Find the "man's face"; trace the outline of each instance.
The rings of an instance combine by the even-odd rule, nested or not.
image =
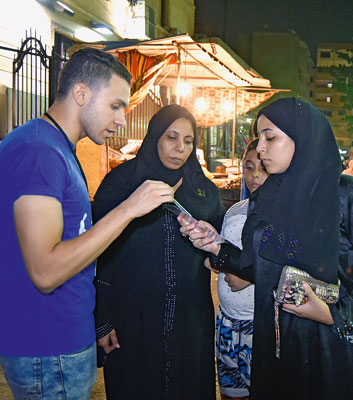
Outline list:
[[[116,131],[118,127],[123,128],[126,126],[125,111],[129,101],[130,91],[130,84],[124,79],[115,74],[113,74],[108,86],[104,86],[89,92],[89,97],[87,101],[82,107],[80,115],[81,129],[80,139],[87,136],[96,144],[103,144],[107,138],[111,137]]]

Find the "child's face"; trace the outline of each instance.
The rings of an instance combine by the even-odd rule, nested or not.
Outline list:
[[[264,183],[268,176],[266,170],[259,157],[259,155],[256,150],[250,150],[247,155],[244,161],[244,177],[246,184],[248,188],[251,193]]]

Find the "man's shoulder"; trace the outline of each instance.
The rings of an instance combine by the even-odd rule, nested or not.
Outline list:
[[[56,132],[55,128],[40,118],[36,118],[27,122],[10,132],[1,143],[0,149],[1,149],[5,152],[13,148],[22,146],[24,147],[36,145],[41,145],[55,148],[59,148],[65,144],[58,132]]]

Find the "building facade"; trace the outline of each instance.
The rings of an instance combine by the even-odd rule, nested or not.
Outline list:
[[[311,91],[311,102],[326,115],[330,122],[337,140],[338,145],[342,152],[347,152],[344,158],[352,157],[353,153],[353,134],[348,131],[347,127],[347,123],[343,118],[350,112],[351,116],[353,110],[348,111],[343,108],[342,95],[343,94],[334,89],[334,85],[335,77],[333,73],[333,68],[342,65],[347,65],[347,61],[342,58],[344,54],[352,57],[353,53],[353,44],[345,43],[320,43],[318,47],[315,73],[313,75]]]

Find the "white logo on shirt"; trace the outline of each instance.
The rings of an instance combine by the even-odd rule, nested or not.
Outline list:
[[[79,235],[80,235],[86,231],[85,224],[85,222],[84,222],[87,217],[87,213],[85,213],[82,220],[80,222]]]

